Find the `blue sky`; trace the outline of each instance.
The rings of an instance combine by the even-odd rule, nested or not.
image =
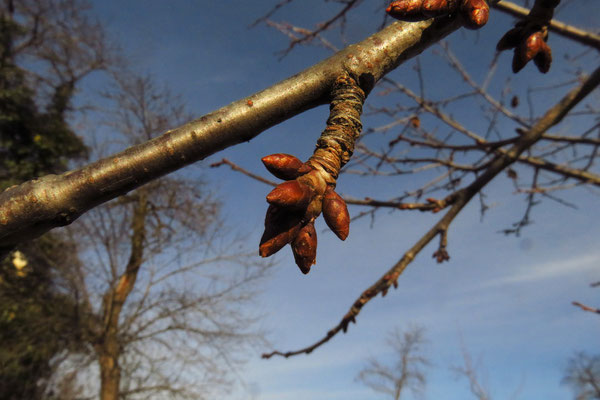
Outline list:
[[[390,329],[424,326],[429,343],[426,351],[432,362],[426,399],[469,399],[467,382],[457,379],[449,368],[461,363],[461,343],[484,368],[494,399],[506,399],[518,390],[518,399],[572,399],[570,388],[559,385],[567,359],[577,351],[600,353],[600,318],[570,306],[572,299],[598,306],[600,290],[589,288],[589,283],[600,279],[600,256],[597,194],[579,188],[563,195],[578,206],[576,210],[545,201],[533,211],[534,223],[517,238],[497,233],[521,217],[525,206],[522,196],[515,195],[508,179],[500,177],[485,190],[492,206],[482,222],[476,202],[468,206],[451,226],[449,240],[450,262],[438,266],[431,258],[435,245],[428,246],[401,277],[398,289],[368,304],[350,330],[308,356],[262,361],[259,350],[240,373],[246,386],[225,398],[235,399],[286,400],[313,399],[370,399],[383,398],[353,380],[369,356],[389,357],[383,340]],[[263,26],[248,29],[249,24],[269,10],[275,1],[226,1],[107,0],[94,2],[93,13],[104,22],[110,35],[121,45],[132,65],[154,76],[184,98],[192,114],[197,117],[259,90],[300,71],[329,55],[326,49],[299,47],[282,60],[274,53],[287,47],[286,37]],[[301,348],[317,340],[336,324],[357,296],[394,263],[439,217],[430,214],[380,211],[374,222],[363,218],[352,224],[350,237],[342,244],[320,222],[318,263],[308,276],[300,275],[287,248],[275,257],[278,263],[257,305],[273,347],[282,351]],[[305,160],[311,153],[329,111],[322,106],[268,130],[253,141],[222,152],[205,161],[205,165],[225,157],[256,173],[267,175],[259,161],[262,156],[278,152],[292,153]],[[247,237],[248,248],[257,247],[262,230],[268,187],[224,168],[204,172],[224,202],[224,215],[231,231]],[[489,26],[478,32],[456,32],[450,40],[451,47],[479,81],[486,75],[496,40],[511,25],[511,19],[493,11]],[[342,175],[338,192],[356,197],[391,197],[403,186],[425,178],[374,179]],[[543,76],[529,68],[517,76],[504,75],[521,94],[529,88],[560,80],[575,67],[561,59],[561,51],[580,51],[554,35],[555,75]],[[433,48],[422,55],[421,62],[431,79],[427,81],[427,92],[442,98],[462,89],[461,82],[438,61]],[[320,0],[301,0],[274,17],[311,28],[337,8]],[[380,2],[373,0],[363,6],[359,18],[350,18],[346,34],[349,42],[359,41],[373,31],[381,17]],[[599,12],[594,0],[573,1],[558,17],[585,28],[597,27]],[[395,72],[392,77],[414,89],[416,84],[412,61]],[[535,103],[538,114],[560,97],[546,96]],[[510,69],[510,55],[501,55],[499,68]],[[474,129],[487,126],[476,113],[472,121]],[[374,126],[385,120],[366,116],[365,126]],[[366,103],[381,104],[387,100],[376,97],[377,88]],[[453,110],[457,118],[473,111],[459,108]],[[504,79],[490,89],[499,92]],[[362,209],[350,207],[353,216]],[[562,129],[568,133],[568,119]]]

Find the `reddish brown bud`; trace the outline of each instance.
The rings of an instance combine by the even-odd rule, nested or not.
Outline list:
[[[426,18],[422,12],[422,6],[423,0],[401,0],[397,1],[393,1],[386,10],[387,13],[394,18],[405,21],[418,21]]]
[[[280,179],[287,180],[292,180],[309,171],[310,167],[306,166],[302,161],[293,155],[279,153],[266,156],[261,159],[266,168],[275,176]]]
[[[346,203],[330,186],[325,193],[323,201],[323,214],[325,221],[329,227],[341,240],[345,240],[349,233],[349,228],[350,218]]]
[[[457,9],[459,2],[458,0],[398,0],[391,3],[386,10],[387,13],[394,18],[404,21],[419,21],[443,15],[448,15]]]
[[[268,203],[278,206],[303,210],[307,207],[312,197],[312,190],[308,185],[301,183],[296,180],[292,180],[280,184],[268,194],[266,198]]]
[[[417,116],[413,116],[410,120],[410,124],[411,124],[413,128],[418,129],[420,126],[420,120]]]
[[[426,16],[433,17],[450,14],[458,7],[458,0],[423,0],[422,11]]]
[[[317,238],[316,231],[312,222],[302,227],[292,243],[292,249],[295,261],[302,273],[307,274],[310,270],[311,266],[315,264],[316,260],[317,242]]]
[[[449,261],[450,259],[450,257],[448,253],[444,248],[440,248],[435,252],[433,254],[433,258],[435,258],[438,263],[442,263],[445,261]]]
[[[539,52],[534,58],[534,62],[540,72],[545,73],[549,71],[552,61],[552,56],[551,49],[546,42],[542,42],[542,44]]]
[[[461,12],[463,15],[464,22],[464,26],[469,29],[478,29],[482,27],[487,23],[489,16],[489,6],[485,0],[463,0],[463,3],[461,7]]]
[[[525,40],[521,42],[515,51],[515,54],[513,60],[513,72],[517,73],[519,71],[531,60],[539,53],[548,47],[544,41],[542,32],[538,31],[532,34]],[[550,62],[551,60],[551,54],[550,56]],[[539,61],[545,61],[544,59]]]
[[[518,107],[520,100],[519,102],[519,97],[515,95],[515,96],[512,97],[511,102],[511,107],[515,108]]]
[[[296,213],[271,205],[267,211],[265,219],[265,230],[261,239],[259,249],[260,256],[264,257],[268,257],[274,254],[294,239],[301,227],[302,214],[297,212]]]

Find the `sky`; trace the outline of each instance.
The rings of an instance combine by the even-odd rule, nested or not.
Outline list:
[[[425,399],[471,399],[467,382],[458,378],[451,368],[461,365],[464,348],[476,361],[495,399],[519,398],[553,400],[573,398],[570,388],[560,384],[568,359],[578,351],[600,354],[600,319],[593,314],[580,311],[570,304],[573,300],[600,306],[600,290],[588,286],[600,278],[600,255],[597,193],[579,188],[560,195],[577,205],[577,210],[546,201],[533,209],[533,222],[518,238],[498,233],[520,218],[526,207],[522,196],[515,195],[508,180],[500,177],[485,190],[491,207],[482,222],[478,202],[468,205],[451,226],[449,237],[450,262],[439,265],[431,258],[436,244],[429,245],[400,277],[398,289],[369,302],[350,329],[310,355],[281,359],[261,360],[260,352],[300,349],[316,341],[338,322],[358,295],[380,277],[440,216],[422,213],[379,211],[374,221],[364,218],[352,223],[350,237],[342,243],[319,222],[318,263],[307,277],[299,273],[287,248],[274,257],[277,264],[254,310],[266,315],[261,325],[268,331],[269,345],[259,348],[239,374],[242,384],[223,399],[291,400],[384,399],[354,379],[371,355],[391,362],[385,338],[391,330],[422,326],[428,340],[425,353],[431,362]],[[289,45],[285,36],[262,25],[250,29],[248,25],[271,9],[276,1],[94,0],[92,14],[103,22],[110,36],[121,46],[131,65],[182,95],[195,118],[288,77],[327,57],[329,50],[313,47],[298,47],[282,59],[278,53]],[[291,153],[303,159],[309,157],[329,111],[321,106],[270,129],[252,141],[221,152],[202,162],[206,166],[225,157],[249,170],[267,176],[259,158],[270,153]],[[230,230],[246,239],[249,249],[259,245],[269,187],[225,168],[205,169],[203,175],[223,201],[223,215]],[[493,11],[490,22],[481,32],[463,31],[453,34],[449,44],[477,80],[484,78],[494,53],[487,40],[497,40],[511,25],[512,19]],[[359,198],[376,194],[382,198],[391,197],[420,176],[388,180],[342,175],[337,191]],[[294,1],[273,18],[311,28],[338,9],[336,3],[319,0]],[[552,37],[556,61],[554,76],[542,76],[531,68],[507,79],[523,94],[528,88],[559,81],[574,68],[559,55],[571,45],[563,39]],[[429,93],[449,96],[462,88],[460,80],[440,64],[436,46],[423,54],[419,62],[432,78],[426,82]],[[371,0],[347,23],[346,40],[353,43],[371,34],[382,19],[381,1]],[[593,0],[575,0],[558,15],[566,21],[596,31],[599,12]],[[410,87],[417,85],[412,61],[390,75]],[[456,117],[473,114],[473,126],[484,127],[487,122],[471,110],[458,108],[452,111]],[[550,96],[537,100],[534,111],[540,113],[559,98]],[[367,115],[364,120],[365,128],[386,120]],[[502,54],[498,68],[510,69],[510,55]],[[366,104],[384,104],[376,89]],[[490,89],[499,92],[505,81],[500,81]],[[351,216],[364,210],[350,207]],[[597,63],[597,56],[586,54],[589,59]]]

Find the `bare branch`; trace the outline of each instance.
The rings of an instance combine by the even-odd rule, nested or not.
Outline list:
[[[339,323],[320,340],[314,344],[298,350],[285,352],[275,351],[263,355],[263,358],[269,358],[276,355],[286,357],[310,353],[330,340],[341,331],[346,332],[351,321],[356,323],[356,318],[364,306],[372,299],[379,294],[385,295],[391,286],[397,287],[397,280],[406,268],[431,240],[448,229],[449,225],[464,207],[482,188],[507,167],[517,160],[520,155],[538,141],[547,130],[561,121],[568,112],[600,84],[600,67],[593,72],[593,73],[583,84],[572,90],[557,104],[549,110],[532,128],[522,135],[516,143],[509,149],[495,157],[485,172],[469,185],[456,193],[456,200],[446,214],[424,235],[403,255],[401,259],[376,282],[362,293]]]
[[[429,20],[418,23],[404,24],[394,23],[357,45],[352,45],[326,60],[282,82],[180,127],[169,131],[157,138],[77,170],[58,176],[52,175],[8,189],[0,195],[0,254],[4,257],[14,245],[25,238],[31,239],[55,227],[69,224],[89,209],[129,191],[163,175],[194,162],[225,148],[251,139],[266,129],[305,110],[326,102],[335,79],[344,71],[354,77],[367,93],[377,81],[404,61],[418,54],[429,46],[460,27],[460,20]]]

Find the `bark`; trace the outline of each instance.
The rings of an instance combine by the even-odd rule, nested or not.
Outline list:
[[[68,225],[86,211],[102,203],[124,194],[150,181],[231,146],[250,140],[265,130],[306,110],[328,102],[331,88],[336,78],[344,73],[353,77],[367,94],[375,83],[406,60],[415,56],[450,33],[462,27],[460,18],[441,18],[413,23],[395,23],[357,44],[350,46],[318,64],[265,90],[240,100],[173,130],[168,131],[159,137],[77,170],[60,175],[51,175],[10,188],[0,195],[0,258],[6,255],[20,241],[38,236],[55,227]]]
[[[121,369],[118,361],[122,351],[119,335],[119,319],[124,303],[134,287],[138,272],[143,260],[145,232],[145,222],[148,211],[148,200],[146,191],[139,190],[137,202],[134,209],[131,227],[131,247],[129,260],[124,273],[115,281],[115,285],[105,294],[103,302],[103,332],[96,349],[98,354],[101,379],[100,400],[117,400],[119,396]]]

